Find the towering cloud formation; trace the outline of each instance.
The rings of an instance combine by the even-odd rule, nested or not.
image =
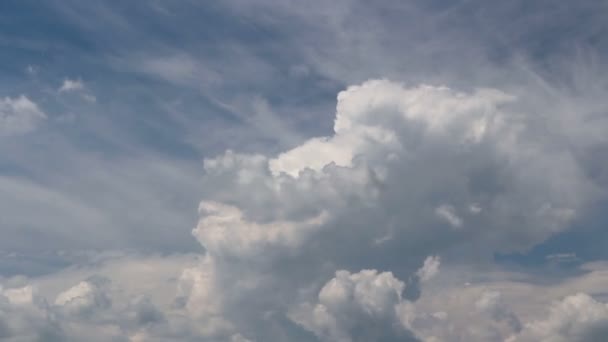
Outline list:
[[[201,203],[201,219],[194,233],[207,252],[201,266],[187,271],[183,276],[189,290],[184,293],[185,307],[218,323],[218,329],[234,328],[242,334],[260,339],[272,338],[254,327],[275,324],[286,311],[295,310],[290,318],[322,340],[356,340],[355,335],[381,337],[376,333],[398,321],[395,307],[400,305],[405,280],[410,279],[428,280],[436,271],[433,259],[428,259],[421,271],[415,272],[425,257],[432,254],[449,255],[453,261],[474,256],[489,257],[492,253],[523,250],[564,229],[584,206],[595,198],[593,183],[578,160],[576,152],[600,141],[587,141],[587,145],[558,148],[560,141],[585,125],[583,117],[570,118],[571,127],[554,126],[562,117],[539,117],[522,112],[515,97],[497,90],[483,89],[466,92],[425,85],[410,88],[385,80],[375,80],[351,87],[339,94],[333,136],[314,138],[277,156],[247,155],[230,152],[205,162],[206,200]],[[478,308],[519,331],[518,318],[498,308],[495,295],[487,295],[478,302]],[[357,292],[356,288],[367,288],[380,296],[367,304],[365,294]],[[539,118],[555,131],[543,132],[538,125]],[[374,324],[380,319],[387,326]],[[392,273],[364,269],[388,270]]]
[[[469,292],[461,298],[436,305],[418,304],[433,283],[439,272],[440,256],[452,264],[473,260],[490,261],[495,252],[522,251],[561,231],[599,196],[595,177],[587,171],[585,154],[607,142],[606,136],[592,133],[608,126],[603,118],[590,124],[588,113],[547,113],[495,88],[464,91],[426,85],[411,87],[385,80],[373,80],[347,89],[339,94],[333,135],[314,138],[275,156],[241,154],[231,151],[205,161],[204,192],[200,208],[201,219],[192,233],[206,250],[196,266],[185,269],[177,281],[176,301],[157,310],[150,300],[115,306],[105,282],[89,279],[59,294],[49,310],[71,323],[64,331],[75,332],[78,324],[103,326],[113,334],[129,336],[133,340],[202,339],[212,341],[357,341],[450,340],[550,339],[554,336],[583,339],[604,331],[604,305],[582,294],[565,300],[545,321],[523,324],[498,291]],[[563,330],[563,315],[583,310],[583,302],[592,306],[576,325]],[[121,323],[107,318],[108,310],[126,319]],[[19,305],[16,299],[8,301],[11,308]]]

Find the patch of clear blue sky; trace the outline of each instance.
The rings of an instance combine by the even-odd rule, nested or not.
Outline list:
[[[202,153],[179,141],[185,128],[167,115],[166,103],[179,102],[182,110],[190,115],[189,119],[199,122],[219,120],[236,123],[241,119],[207,99],[210,95],[228,99],[239,94],[259,94],[274,105],[294,105],[333,100],[341,84],[323,90],[306,80],[289,80],[287,74],[294,61],[288,50],[282,50],[280,44],[285,38],[279,29],[265,26],[261,23],[243,19],[213,4],[202,6],[186,3],[163,3],[164,9],[155,8],[151,3],[107,1],[94,4],[71,1],[63,2],[7,1],[0,4],[0,44],[5,52],[0,57],[0,67],[5,80],[0,85],[4,97],[28,94],[42,104],[47,113],[59,115],[66,112],[66,103],[48,94],[59,87],[63,78],[82,79],[98,99],[96,107],[87,111],[95,111],[114,122],[114,127],[121,127],[135,141],[155,149],[177,155],[183,154],[191,158],[200,158]],[[236,68],[242,62],[241,57],[231,55],[227,45],[246,51],[248,55],[265,60],[273,67],[265,80],[240,74],[238,80],[231,80],[232,74],[219,75],[225,79],[208,95],[195,84],[174,85],[137,69],[138,58],[171,57],[175,54],[185,54],[206,64],[234,63]],[[95,128],[81,125],[77,131],[71,128],[65,131],[83,144],[102,149],[113,149],[112,141],[96,141]],[[35,67],[36,75],[28,75],[25,70],[29,66]],[[94,127],[98,122],[88,122]],[[245,73],[256,70],[241,70]]]
[[[604,260],[608,257],[608,215],[605,209],[608,203],[603,201],[585,213],[585,215],[572,224],[569,230],[553,236],[524,253],[498,254],[494,257],[499,263],[530,267],[535,268],[549,266],[556,269],[572,269],[586,262]]]

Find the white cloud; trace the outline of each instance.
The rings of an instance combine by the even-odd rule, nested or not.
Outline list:
[[[462,219],[456,214],[453,206],[443,204],[435,209],[435,214],[440,218],[448,223],[455,228],[460,228],[463,224]]]
[[[439,271],[440,262],[440,258],[436,256],[427,257],[424,261],[423,266],[416,273],[420,280],[420,281],[424,282],[428,281],[434,277]]]
[[[63,332],[57,318],[50,314],[48,310],[48,306],[43,298],[37,295],[36,291],[31,285],[27,285],[19,288],[0,289],[0,338],[9,340],[24,341],[49,340],[49,341],[62,340],[64,337]]]
[[[335,277],[326,283],[320,290],[317,303],[303,303],[290,314],[291,319],[313,333],[322,341],[337,341],[348,342],[353,341],[416,340],[407,330],[402,321],[401,315],[408,303],[402,300],[401,295],[406,284],[395,278],[391,272],[380,272],[373,270],[363,270],[355,274],[342,270],[336,272]]]
[[[485,286],[441,284],[440,261],[456,265],[476,258],[486,264],[496,252],[521,251],[566,228],[588,204],[596,200],[593,184],[573,150],[558,148],[560,139],[571,139],[571,126],[556,125],[548,136],[532,129],[537,118],[521,112],[517,99],[499,90],[481,89],[465,92],[425,85],[410,87],[384,79],[353,86],[339,94],[333,135],[313,138],[277,155],[227,153],[205,160],[200,218],[192,233],[206,251],[194,265],[174,266],[172,279],[152,271],[136,280],[137,289],[119,290],[114,287],[129,287],[126,274],[138,270],[136,262],[110,276],[113,286],[103,287],[85,276],[54,291],[55,304],[44,310],[60,317],[63,334],[81,337],[93,327],[100,337],[130,336],[134,339],[252,340],[290,340],[294,336],[315,336],[324,341],[350,341],[398,338],[455,341],[494,341],[518,335],[521,327],[539,320],[539,313],[523,309],[526,304],[511,293],[516,286],[506,282]],[[601,143],[603,138],[586,136],[581,149]],[[141,301],[124,300],[126,295],[144,296]],[[412,288],[421,293],[409,297],[404,294]],[[540,295],[535,298],[544,306],[547,299]],[[166,286],[162,292],[154,290],[158,283]],[[478,121],[483,120],[484,130],[478,130]]]
[[[60,93],[63,92],[69,92],[80,91],[85,89],[84,82],[83,84],[82,80],[78,79],[73,80],[66,78],[58,90]]]
[[[128,341],[137,337],[147,341],[194,341],[201,339],[196,330],[197,324],[193,317],[186,317],[184,312],[174,308],[171,300],[165,301],[165,294],[173,298],[176,281],[175,277],[181,267],[188,264],[187,258],[122,256],[104,261],[100,264],[69,269],[35,280],[23,286],[0,288],[0,339],[19,341]],[[111,276],[113,280],[111,285],[105,275]],[[54,297],[54,301],[49,303],[46,299]]]
[[[566,297],[561,301],[554,304],[550,309],[549,315],[544,319],[532,322],[526,325],[525,329],[522,334],[512,339],[512,341],[566,342],[595,342],[604,341],[608,335],[608,304],[597,301],[588,295],[583,293],[579,293],[574,295]]]
[[[90,103],[96,103],[97,99],[95,95],[92,94],[88,88],[81,79],[73,79],[65,78],[62,84],[57,91],[60,93],[77,93],[80,97],[82,99]]]
[[[35,289],[30,285],[18,288],[9,288],[2,291],[2,295],[12,304],[17,305],[21,305],[30,304],[34,302]]]
[[[423,341],[503,341],[516,342],[541,341],[545,342],[578,341],[601,341],[607,330],[606,319],[605,288],[608,271],[605,264],[587,264],[580,270],[585,273],[563,277],[558,281],[542,272],[531,274],[504,271],[495,265],[491,269],[451,264],[442,266],[442,271],[430,282],[423,284],[422,295],[411,305],[408,317],[410,329]]]
[[[527,132],[528,120],[536,120],[516,112],[516,98],[497,90],[480,89],[465,94],[445,87],[422,86],[410,87],[384,80],[375,80],[351,87],[339,94],[333,136],[313,138],[276,156],[238,154],[230,151],[218,157],[205,160],[204,200],[201,204],[201,218],[194,234],[207,252],[205,262],[186,273],[183,298],[187,308],[206,320],[210,335],[240,333],[248,338],[267,339],[273,337],[253,327],[270,323],[266,320],[254,318],[254,312],[280,312],[290,307],[300,307],[297,320],[308,330],[325,339],[351,339],[350,327],[366,320],[360,312],[370,312],[361,307],[353,316],[331,311],[331,303],[324,303],[326,291],[320,290],[317,303],[304,299],[304,309],[296,298],[310,296],[316,288],[327,289],[334,283],[356,283],[368,273],[339,273],[333,282],[322,285],[337,269],[354,269],[373,260],[377,269],[394,268],[393,258],[399,254],[410,260],[398,270],[402,279],[416,278],[424,286],[436,273],[440,259],[428,259],[420,271],[413,268],[430,254],[450,253],[453,263],[472,254],[491,256],[494,252],[522,250],[565,228],[581,207],[594,200],[592,187],[570,152],[553,148],[555,140]],[[495,297],[470,300],[488,304],[475,315],[482,316],[491,313],[483,329],[462,333],[479,341],[519,330],[519,320]],[[439,308],[409,321],[436,320],[444,310]],[[475,130],[480,119],[485,122],[483,132]],[[450,224],[437,224],[437,216]],[[380,246],[376,242],[381,236],[386,238]],[[471,210],[471,203],[484,210]],[[569,174],[567,182],[563,182],[564,171]],[[471,129],[476,131],[475,139],[471,139]],[[476,250],[465,247],[474,242]],[[258,336],[247,336],[253,330]]]
[[[57,8],[62,18],[96,36],[120,32],[121,39],[108,40],[110,51],[142,51],[125,63],[122,88],[133,90],[139,82],[129,75],[135,70],[168,82],[160,88],[144,83],[139,98],[163,99],[175,96],[205,115],[210,112],[198,106],[199,92],[226,113],[228,130],[210,122],[187,126],[198,146],[247,144],[246,151],[266,151],[250,141],[251,134],[277,144],[282,153],[228,153],[205,161],[200,219],[192,234],[205,250],[198,263],[168,254],[147,258],[120,257],[97,264],[72,268],[31,281],[7,282],[0,299],[0,339],[16,340],[249,341],[312,341],[315,334],[327,340],[390,337],[410,331],[426,341],[503,341],[509,337],[576,340],[592,321],[603,325],[606,273],[597,269],[581,269],[576,277],[512,275],[491,262],[494,252],[523,251],[554,234],[574,228],[571,222],[586,214],[606,189],[606,153],[605,77],[592,77],[572,94],[519,74],[506,65],[513,54],[526,53],[542,58],[531,63],[545,66],[560,61],[554,50],[597,44],[604,20],[598,6],[559,5],[539,16],[534,5],[522,0],[503,4],[463,1],[456,3],[379,1],[289,2],[230,0],[212,8],[163,4],[162,35],[151,35],[126,12],[111,6],[83,4]],[[7,163],[31,155],[25,172],[41,183],[5,175],[0,181],[2,221],[2,247],[14,248],[22,238],[24,247],[53,249],[58,240],[68,248],[121,248],[126,245],[148,250],[189,250],[181,242],[192,223],[196,203],[182,194],[199,187],[198,178],[175,167],[176,160],[120,160],[104,153],[112,162],[100,162],[88,152],[66,159],[62,150],[39,152],[39,141],[29,149],[15,148]],[[340,84],[360,83],[372,75],[452,85],[448,87],[407,85],[381,80],[362,83],[340,93],[334,132],[302,142],[274,111],[276,102],[294,102],[310,121],[297,127],[300,135],[327,130],[310,102],[326,102],[326,91]],[[243,19],[226,36],[189,24],[198,14]],[[126,146],[130,156],[141,154],[111,126],[95,125],[92,148],[105,139],[119,149]],[[79,79],[71,81],[59,94],[96,102]],[[250,115],[231,100],[244,92],[261,92]],[[89,276],[98,272],[112,279],[112,286],[97,286]],[[551,77],[562,81],[562,70],[549,67]],[[470,88],[476,85],[495,86],[498,82],[502,91]],[[462,262],[477,270],[468,274],[455,266]],[[41,42],[8,42],[37,49]],[[234,129],[234,121],[252,123],[247,129]],[[284,115],[301,119],[301,112],[283,110]],[[176,42],[164,38],[179,36],[179,51],[170,49]],[[402,293],[419,286],[419,298]],[[542,37],[542,54],[533,42]],[[519,336],[517,320],[526,328]],[[568,35],[554,34],[567,26]],[[554,311],[544,312],[555,299]],[[96,62],[107,62],[107,52]],[[586,76],[576,73],[576,83]]]
[[[288,248],[297,248],[302,242],[301,236],[306,234],[308,230],[313,229],[323,223],[325,216],[322,212],[319,216],[303,222],[297,222],[281,221],[264,224],[258,224],[254,222],[247,222],[243,217],[243,213],[237,208],[214,202],[202,202],[199,208],[202,218],[193,233],[205,248],[207,252],[217,256],[227,257],[234,256],[241,258],[248,257],[254,257],[265,254],[268,249],[278,246],[284,246]]]
[[[368,223],[382,230],[393,222],[400,222],[392,240],[415,241],[424,235],[440,237],[446,228],[431,224],[435,214],[460,230],[462,237],[493,240],[495,244],[483,245],[489,249],[510,250],[529,246],[566,227],[579,208],[592,198],[592,186],[569,151],[552,149],[553,142],[540,136],[530,136],[525,130],[528,118],[508,109],[513,97],[496,90],[483,89],[464,94],[444,87],[423,86],[408,88],[393,82],[378,80],[351,87],[339,95],[333,136],[314,138],[275,157],[242,155],[230,152],[205,162],[208,196],[217,202],[225,201],[240,209],[243,215],[266,221],[282,221],[284,217],[315,217],[322,210],[327,210],[331,229],[340,229],[344,224],[355,234],[385,236],[386,233],[363,227]],[[472,125],[481,118],[488,122],[483,139],[473,141],[467,138]],[[468,210],[468,202],[484,208],[483,213]],[[466,212],[475,218],[475,223],[464,226]],[[509,223],[516,217],[523,219],[524,223]],[[569,174],[567,182],[563,182],[564,171]],[[323,228],[307,232],[324,232]]]
[[[48,117],[46,115],[38,106],[38,105],[22,94],[21,96],[14,98],[6,97],[0,100],[0,136],[10,136],[22,134],[32,131],[44,120]]]
[[[100,309],[105,309],[111,305],[111,300],[105,292],[103,288],[108,285],[104,284],[107,280],[98,278],[82,281],[76,285],[58,294],[54,302],[57,305],[61,307],[71,314],[84,315],[89,314],[95,310]]]

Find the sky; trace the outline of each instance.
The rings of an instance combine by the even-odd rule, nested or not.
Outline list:
[[[595,342],[608,340],[608,101],[608,1],[352,0],[95,1],[4,0],[0,6],[0,340],[13,342],[88,341],[322,342],[407,341],[430,342]]]

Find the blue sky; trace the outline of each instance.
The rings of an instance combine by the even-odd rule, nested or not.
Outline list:
[[[608,315],[600,285],[606,269],[608,181],[607,23],[608,5],[605,1],[355,1],[143,1],[5,1],[0,5],[0,335],[20,340],[80,340],[86,329],[99,329],[100,340],[309,341],[410,340],[431,341],[574,341],[573,332],[549,328],[571,301],[605,312],[590,325],[581,324],[581,342],[608,332]],[[348,289],[375,287],[378,312],[371,317],[364,297],[343,304],[330,289]],[[473,310],[450,300],[461,296],[485,318],[479,327],[465,327],[452,316]],[[25,329],[23,321],[39,318],[41,300],[56,320]],[[144,310],[152,321],[107,320],[103,317],[130,317]],[[29,293],[31,303],[24,310],[15,292]],[[522,298],[550,292],[532,306]],[[435,297],[455,305],[441,308]],[[453,326],[449,333],[437,325]]]

